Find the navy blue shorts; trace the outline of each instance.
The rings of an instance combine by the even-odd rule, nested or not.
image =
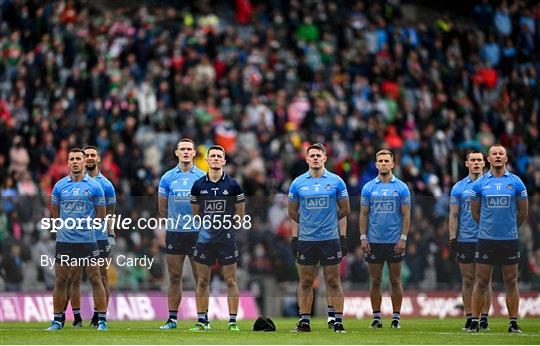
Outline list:
[[[194,261],[201,264],[210,265],[208,266],[214,265],[217,259],[219,264],[224,265],[228,265],[232,264],[237,263],[239,259],[239,255],[238,248],[236,242],[205,243],[197,242],[194,253]]]
[[[342,253],[339,239],[332,239],[334,240],[312,241],[307,241],[299,240],[298,244],[297,263],[301,265],[308,265],[308,266],[320,264],[322,266],[327,266],[339,264],[342,260]]]
[[[520,259],[520,248],[518,239],[512,240],[501,240],[479,239],[478,240],[475,256],[476,263],[494,265],[513,265],[518,263]]]
[[[110,257],[110,251],[109,247],[108,240],[97,240],[97,244],[99,251],[99,257],[102,258],[106,258]]]
[[[62,258],[67,259],[60,256],[69,256],[68,261],[72,258],[99,258],[99,251],[97,243],[75,243],[57,242],[55,248],[55,263],[58,263]]]
[[[385,263],[383,262],[392,263],[397,263],[402,262],[404,257],[405,253],[398,255],[394,251],[396,244],[392,243],[369,243],[370,249],[370,254],[364,253],[366,262],[371,263]]]
[[[459,242],[457,243],[458,247],[458,250],[456,256],[458,263],[467,264],[475,263],[475,254],[477,246],[477,242]]]
[[[198,232],[175,232],[168,231],[166,234],[165,246],[166,248],[166,254],[173,255],[182,255],[193,256],[198,237]]]

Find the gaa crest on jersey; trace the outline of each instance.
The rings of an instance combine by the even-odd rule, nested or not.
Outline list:
[[[392,196],[397,197],[398,195],[397,191],[394,191],[392,194]]]
[[[327,191],[331,191],[332,189],[332,185],[331,184],[327,184],[325,187],[325,188]]]
[[[506,186],[506,189],[510,190],[514,190],[514,187],[510,184]]]

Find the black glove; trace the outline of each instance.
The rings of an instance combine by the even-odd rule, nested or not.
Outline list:
[[[297,258],[298,250],[298,237],[292,237],[291,244],[291,250],[294,257],[295,258]]]
[[[343,257],[347,256],[348,252],[348,241],[346,236],[342,235],[340,237],[340,245],[342,254],[342,258]]]
[[[449,246],[452,251],[457,253],[458,251],[459,253],[459,245],[457,241],[457,238],[454,238],[449,240]]]

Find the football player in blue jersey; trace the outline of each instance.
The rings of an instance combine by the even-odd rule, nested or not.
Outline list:
[[[71,277],[80,270],[81,265],[85,267],[92,287],[95,305],[98,310],[98,330],[107,330],[106,313],[106,302],[105,291],[101,279],[98,257],[99,253],[96,241],[94,220],[103,220],[106,212],[104,192],[100,185],[85,172],[85,158],[83,149],[76,148],[69,150],[68,157],[69,174],[54,185],[51,197],[51,214],[54,219],[64,220],[63,224],[57,231],[55,258],[55,285],[53,296],[54,319],[47,330],[62,330],[62,318],[66,303],[68,282]]]
[[[475,254],[478,238],[478,225],[472,218],[470,210],[470,202],[471,190],[474,183],[483,173],[483,169],[485,165],[484,156],[480,151],[471,151],[466,155],[465,165],[468,169],[468,176],[455,184],[451,191],[450,202],[449,225],[449,244],[451,249],[456,253],[462,277],[462,297],[466,320],[464,331],[470,328],[472,320],[471,299],[475,275]],[[491,303],[491,285],[486,291],[481,310],[482,315],[480,323],[480,329],[488,329],[488,315]]]
[[[364,186],[361,193],[361,202],[359,224],[361,247],[368,263],[370,275],[370,295],[374,318],[370,328],[382,328],[381,309],[382,296],[381,287],[382,273],[385,261],[388,267],[391,286],[391,297],[393,309],[391,328],[400,328],[400,313],[403,296],[403,290],[401,280],[401,267],[405,250],[407,237],[410,226],[411,195],[407,185],[393,175],[392,170],[394,166],[393,153],[387,150],[380,150],[376,155],[376,165],[379,175]]]
[[[297,234],[293,234],[292,250],[298,262],[300,279],[298,291],[298,299],[300,311],[300,319],[293,331],[298,332],[311,332],[310,322],[313,299],[313,284],[318,263],[323,267],[323,274],[327,290],[327,295],[334,309],[334,322],[333,327],[335,332],[345,332],[343,321],[343,310],[344,298],[339,268],[343,256],[347,255],[347,248],[346,227],[339,227],[339,220],[346,218],[350,211],[349,198],[345,183],[340,177],[328,171],[324,166],[327,159],[326,150],[322,144],[316,143],[309,146],[307,150],[306,160],[309,170],[295,179],[292,183],[289,190],[288,214],[292,220],[298,224]]]
[[[519,306],[518,273],[518,264],[520,257],[518,234],[518,228],[526,220],[528,213],[528,196],[526,188],[521,179],[507,170],[506,166],[508,159],[506,149],[501,145],[493,145],[489,150],[487,159],[490,164],[490,170],[474,183],[471,194],[471,211],[473,219],[479,224],[478,241],[475,255],[476,267],[476,279],[472,296],[472,322],[468,332],[479,332],[479,317],[486,292],[489,288],[493,265],[500,265],[506,292],[506,303],[510,320],[507,332],[516,333],[522,332],[517,322]]]
[[[176,328],[178,311],[182,296],[182,288],[181,284],[183,273],[183,265],[186,257],[189,259],[194,279],[197,283],[197,272],[193,257],[194,250],[198,236],[198,230],[193,227],[191,205],[189,200],[192,184],[206,173],[195,166],[193,161],[196,154],[195,145],[191,139],[183,138],[177,143],[175,154],[178,159],[178,164],[163,175],[160,181],[158,193],[158,202],[160,218],[168,218],[166,234],[166,258],[169,277],[168,300],[169,316],[167,322],[159,328],[167,330]]]
[[[85,154],[86,163],[85,168],[87,174],[98,182],[104,191],[106,204],[106,215],[114,215],[116,206],[116,193],[113,185],[99,170],[99,165],[101,161],[100,155],[98,149],[93,146],[86,146],[83,150]],[[74,318],[73,327],[82,327],[82,319],[80,311],[80,284],[83,271],[81,267],[70,279],[67,290],[68,294],[68,298],[65,305],[70,301]],[[109,223],[104,226],[103,230],[96,230],[96,239],[99,251],[99,258],[109,258],[115,245],[115,233],[112,224],[112,219],[108,219]],[[108,306],[109,297],[110,293],[109,289],[107,271],[107,265],[103,262],[100,266],[101,279],[105,290],[106,301]],[[94,306],[94,313],[90,325],[97,328],[98,324],[98,309]]]
[[[207,151],[207,160],[209,168],[209,172],[194,183],[191,192],[190,198],[195,227],[200,227],[198,240],[194,252],[194,259],[196,263],[197,273],[196,299],[198,320],[195,326],[188,330],[193,331],[205,331],[209,329],[208,313],[209,295],[209,286],[212,266],[217,262],[222,266],[222,270],[228,293],[228,299],[229,317],[228,330],[234,332],[240,331],[237,322],[239,299],[236,277],[236,271],[239,255],[235,232],[241,228],[249,229],[248,223],[244,222],[250,216],[245,214],[245,197],[242,188],[235,179],[224,173],[223,168],[226,162],[224,148],[214,144]]]

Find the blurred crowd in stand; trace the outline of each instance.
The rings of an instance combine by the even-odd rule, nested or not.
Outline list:
[[[484,150],[496,142],[507,146],[510,161],[509,169],[520,176],[528,188],[530,204],[529,219],[520,229],[521,246],[520,281],[523,287],[540,287],[540,5],[535,1],[472,1],[456,13],[423,8],[411,1],[329,0],[273,0],[120,2],[128,7],[102,1],[61,1],[3,0],[0,5],[0,271],[5,290],[51,289],[54,274],[39,264],[39,255],[54,253],[54,235],[40,231],[39,218],[49,215],[48,202],[53,184],[67,174],[67,150],[88,144],[97,146],[102,154],[101,171],[116,185],[119,214],[133,218],[157,216],[157,187],[161,175],[175,164],[174,147],[178,138],[189,137],[197,143],[196,165],[205,170],[204,151],[214,142],[227,148],[227,172],[239,179],[248,197],[248,212],[254,219],[252,230],[240,232],[242,288],[258,287],[258,279],[272,277],[283,287],[297,279],[295,263],[290,250],[290,222],[286,213],[286,193],[292,179],[307,170],[303,154],[309,142],[324,142],[329,156],[327,168],[341,176],[347,184],[353,208],[348,228],[350,254],[341,267],[347,289],[366,288],[368,273],[359,244],[358,225],[359,194],[363,185],[376,176],[374,153],[383,147],[395,152],[395,175],[407,182],[414,196],[411,236],[408,242],[403,277],[406,289],[450,289],[460,286],[459,271],[447,244],[448,195],[453,184],[467,174],[463,161],[468,149]],[[151,270],[114,268],[110,281],[117,290],[160,290],[167,282],[161,230],[119,231],[116,253],[157,258]]]

